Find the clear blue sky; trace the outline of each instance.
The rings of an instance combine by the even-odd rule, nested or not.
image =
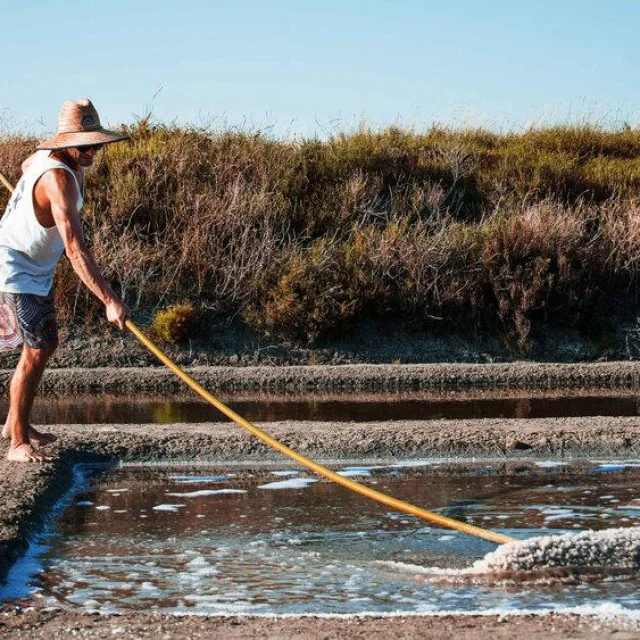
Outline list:
[[[1,41],[0,127],[25,128],[37,133],[54,131],[60,104],[67,98],[91,97],[107,123],[130,122],[150,109],[158,120],[263,128],[277,135],[325,135],[329,131],[351,129],[363,120],[376,127],[398,123],[424,129],[432,123],[487,126],[495,129],[517,128],[534,124],[587,119],[615,126],[625,121],[640,125],[640,0],[486,0],[304,1],[109,0],[76,2],[57,0],[0,1]]]

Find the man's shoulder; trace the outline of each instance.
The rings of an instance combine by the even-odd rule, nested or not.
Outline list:
[[[36,151],[28,157],[23,161],[21,166],[22,170],[23,173],[27,172],[29,169],[33,164],[39,152]]]
[[[60,167],[52,167],[43,173],[35,184],[34,193],[35,204],[39,210],[43,209],[60,210],[67,212],[75,208],[78,196],[78,188],[73,175],[67,169]]]
[[[77,189],[76,184],[76,180],[70,169],[60,166],[53,166],[44,171],[38,182],[47,193],[58,193],[64,195],[70,195],[75,197]]]

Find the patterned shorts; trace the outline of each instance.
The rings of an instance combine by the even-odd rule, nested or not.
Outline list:
[[[52,294],[46,297],[29,294],[0,292],[0,352],[11,351],[24,344],[36,349],[44,348],[51,342],[56,341],[58,332],[55,307]]]

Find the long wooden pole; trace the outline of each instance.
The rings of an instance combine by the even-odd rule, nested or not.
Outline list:
[[[406,513],[438,525],[465,533],[499,544],[515,541],[515,538],[456,520],[427,510],[387,495],[339,474],[288,447],[232,410],[205,389],[174,362],[147,337],[131,320],[127,319],[124,324],[136,338],[169,369],[199,395],[238,425],[258,438],[274,449],[312,471],[363,496],[367,497],[398,511]],[[0,179],[12,192],[13,188],[0,171]]]

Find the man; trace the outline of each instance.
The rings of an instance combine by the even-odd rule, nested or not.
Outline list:
[[[97,111],[87,98],[76,102],[66,100],[61,109],[56,136],[40,144],[35,152],[22,165],[23,172],[0,223],[0,352],[21,347],[21,355],[10,382],[10,407],[2,435],[12,440],[7,457],[10,461],[37,462],[47,459],[37,450],[57,439],[51,434],[38,432],[28,423],[37,387],[47,362],[59,343],[52,291],[53,276],[56,264],[64,251],[82,282],[105,304],[107,319],[122,330],[131,312],[108,284],[84,242],[79,213],[83,204],[85,168],[91,166],[95,155],[104,145],[124,140],[130,136],[102,129]]]

